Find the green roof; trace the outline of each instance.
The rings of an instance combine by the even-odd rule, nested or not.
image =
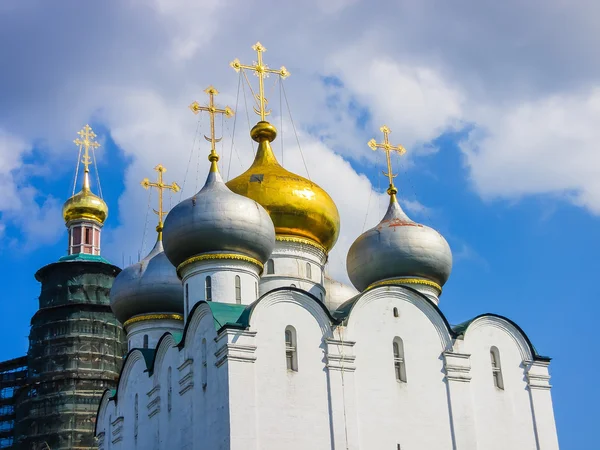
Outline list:
[[[67,255],[59,258],[58,262],[81,261],[99,262],[113,265],[109,261],[98,255],[93,255],[82,253]]]
[[[230,326],[241,327],[245,326],[242,319],[242,315],[246,309],[245,305],[221,303],[217,302],[207,302],[213,315],[215,327],[217,331],[224,326],[228,325]]]

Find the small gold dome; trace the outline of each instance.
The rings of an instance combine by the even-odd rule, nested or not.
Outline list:
[[[299,237],[313,241],[328,251],[334,246],[339,234],[340,220],[336,205],[328,194],[316,184],[300,176],[285,170],[276,160],[270,144],[276,137],[276,128],[269,123],[261,121],[251,131],[252,138],[259,143],[255,159],[251,167],[241,175],[225,184],[234,192],[253,199],[267,210],[275,226],[277,237],[288,236]]]
[[[92,193],[89,187],[88,175],[86,172],[82,190],[68,199],[63,206],[63,217],[66,223],[75,220],[93,220],[103,224],[107,217],[108,213],[108,208],[105,202],[99,197]]]

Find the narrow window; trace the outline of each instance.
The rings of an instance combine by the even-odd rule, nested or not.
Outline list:
[[[297,346],[296,333],[294,327],[288,326],[285,330],[285,345],[286,361],[287,369],[290,371],[298,371],[297,356]]]
[[[207,301],[212,301],[212,281],[210,276],[207,276],[205,280],[205,296]]]
[[[258,297],[258,284],[259,283],[255,282],[255,295],[257,299]]]
[[[186,309],[186,313],[189,314],[189,285],[190,284],[186,283],[185,287],[185,291]]]
[[[503,378],[502,374],[501,369],[500,357],[498,349],[495,347],[491,347],[490,352],[491,361],[493,378],[495,386],[500,389],[504,389]]]
[[[148,335],[144,335],[143,340],[143,348],[146,349],[148,348]]]
[[[168,369],[167,384],[168,384],[167,401],[167,408],[169,412],[171,411],[172,407],[172,369],[170,366]]]
[[[203,339],[202,342],[201,347],[202,359],[201,376],[202,388],[205,389],[207,385],[207,352],[206,339]]]
[[[239,275],[236,275],[235,278],[235,294],[236,302],[237,304],[241,304],[241,280]]]
[[[269,259],[267,263],[267,274],[274,274],[274,261],[271,259]]]
[[[137,395],[137,392],[135,396],[134,413],[134,438],[136,442],[137,440],[138,435],[139,417],[138,395],[138,393]]]
[[[406,369],[404,352],[403,341],[398,337],[394,339],[393,344],[394,368],[397,382],[407,382],[406,373]]]
[[[397,318],[398,316],[399,318],[399,313],[397,308],[395,306],[393,309],[393,316]]]
[[[92,229],[86,227],[85,230],[85,244],[87,244],[91,245],[92,243]]]
[[[312,279],[312,271],[310,263],[306,263],[306,276],[308,279]]]

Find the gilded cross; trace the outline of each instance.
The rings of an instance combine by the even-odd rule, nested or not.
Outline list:
[[[221,141],[222,138],[215,138],[215,114],[223,114],[227,117],[231,117],[234,113],[232,109],[227,106],[223,109],[217,108],[214,103],[214,96],[219,94],[216,88],[210,86],[203,91],[209,95],[209,102],[208,106],[201,106],[196,100],[191,104],[190,108],[194,114],[198,114],[201,111],[207,111],[210,116],[211,137],[204,136],[207,141],[211,142],[211,152],[209,158],[210,161],[218,161],[218,156],[216,152],[216,143]]]
[[[89,153],[90,148],[93,150],[101,146],[99,143],[95,141],[96,135],[93,131],[89,124],[86,124],[82,130],[77,133],[80,137],[72,141],[79,146],[80,152],[84,147],[84,153],[81,161],[84,166],[84,172],[89,174],[89,167],[92,163]]]
[[[392,146],[389,142],[389,135],[391,132],[389,128],[385,125],[380,128],[384,135],[384,143],[377,143],[374,138],[368,142],[368,146],[373,150],[382,149],[386,154],[387,164],[387,168],[388,172],[383,172],[383,174],[387,176],[389,180],[389,184],[388,193],[390,194],[398,192],[394,185],[393,180],[397,175],[394,175],[392,171],[391,159],[390,155],[392,151],[396,152],[400,155],[404,154],[407,150],[401,145],[396,146]]]
[[[158,172],[158,182],[150,182],[148,178],[144,178],[140,184],[146,189],[153,187],[158,190],[158,197],[159,201],[158,210],[152,210],[157,214],[159,218],[159,223],[156,229],[159,234],[159,239],[162,239],[163,219],[166,212],[163,209],[163,191],[167,189],[177,193],[181,188],[174,182],[171,184],[165,184],[163,181],[163,173],[166,172],[166,168],[160,164],[153,169]]]
[[[261,121],[265,120],[266,115],[270,114],[270,111],[266,111],[266,103],[268,102],[265,97],[264,88],[264,79],[271,73],[279,75],[283,80],[290,75],[290,74],[284,66],[277,70],[268,68],[268,66],[263,63],[262,54],[267,50],[259,41],[251,48],[257,52],[257,62],[254,62],[253,65],[245,65],[240,63],[239,59],[236,59],[229,64],[237,72],[243,69],[247,69],[255,72],[259,79],[259,93],[255,96],[259,109],[254,108],[255,112],[261,117]]]

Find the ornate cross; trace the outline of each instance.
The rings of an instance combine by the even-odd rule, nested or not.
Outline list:
[[[234,113],[228,105],[223,109],[217,108],[214,103],[214,96],[219,94],[216,88],[210,86],[203,91],[209,95],[209,102],[208,106],[201,106],[196,100],[191,104],[190,108],[194,114],[198,114],[201,111],[206,111],[210,114],[211,135],[210,137],[204,136],[207,141],[211,142],[211,152],[209,158],[210,161],[218,161],[218,156],[216,152],[216,143],[221,141],[222,138],[215,138],[215,125],[214,120],[216,114],[223,114],[227,117],[232,117]]]
[[[162,239],[163,219],[166,212],[163,209],[163,191],[166,189],[170,190],[174,192],[178,192],[181,188],[174,182],[170,185],[163,183],[163,173],[166,172],[166,168],[160,164],[153,169],[158,172],[158,180],[156,183],[150,182],[148,178],[144,178],[140,184],[146,189],[153,187],[158,190],[158,197],[159,201],[158,210],[152,210],[157,214],[159,218],[159,223],[156,229],[159,234],[159,239]]]
[[[259,79],[259,93],[254,95],[255,96],[259,109],[254,108],[255,112],[261,117],[261,121],[265,120],[266,115],[270,114],[270,111],[266,111],[266,105],[267,101],[265,97],[264,88],[264,78],[268,76],[271,73],[278,74],[283,79],[291,75],[283,65],[279,70],[270,69],[263,62],[262,55],[266,50],[259,41],[251,48],[257,52],[257,62],[254,62],[253,65],[245,65],[240,63],[239,59],[236,59],[229,64],[237,72],[243,69],[253,70]]]
[[[394,185],[393,180],[397,175],[393,175],[392,169],[390,153],[394,151],[401,155],[405,153],[406,149],[400,145],[396,146],[392,146],[389,142],[389,135],[391,132],[389,128],[385,125],[380,128],[384,135],[384,143],[377,143],[374,138],[368,142],[368,146],[373,150],[382,149],[386,154],[387,164],[387,168],[388,172],[383,172],[383,174],[387,176],[389,180],[388,194],[392,195],[398,192]]]
[[[84,152],[81,162],[83,163],[85,173],[89,173],[89,167],[92,163],[89,154],[89,150],[91,147],[92,151],[100,146],[100,144],[94,140],[96,136],[89,124],[86,124],[82,130],[77,133],[82,139],[77,138],[73,142],[79,146],[80,154],[83,146]]]

